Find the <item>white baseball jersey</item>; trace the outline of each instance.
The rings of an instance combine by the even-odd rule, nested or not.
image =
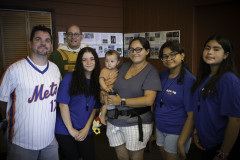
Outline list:
[[[37,150],[43,149],[51,143],[54,138],[54,133],[56,117],[56,97],[61,77],[58,67],[53,63],[49,61],[48,62],[45,69],[42,71],[37,68],[30,59],[29,56],[14,63],[8,67],[1,79],[0,84],[0,101],[7,102],[7,118],[9,123],[8,130],[8,140],[13,143],[26,149]]]

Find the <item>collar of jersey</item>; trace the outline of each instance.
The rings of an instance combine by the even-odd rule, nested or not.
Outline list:
[[[27,62],[37,71],[42,74],[43,74],[48,70],[49,66],[49,62],[48,60],[46,68],[42,71],[37,68],[29,59],[30,58],[26,57]]]

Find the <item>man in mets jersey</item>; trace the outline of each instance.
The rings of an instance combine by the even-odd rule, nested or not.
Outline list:
[[[51,34],[51,30],[42,25],[33,27],[30,38],[30,55],[14,63],[7,68],[0,82],[0,104],[2,109],[6,110],[6,117],[8,121],[8,146],[7,150],[8,152],[7,159],[12,160],[36,160],[40,159],[47,160],[58,160],[58,145],[54,135],[56,115],[56,96],[61,77],[60,71],[56,65],[48,60],[48,54],[50,50],[52,42]]]

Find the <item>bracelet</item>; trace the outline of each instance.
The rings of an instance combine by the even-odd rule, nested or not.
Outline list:
[[[223,151],[218,150],[217,153],[219,153],[215,156],[222,160],[227,160],[229,154],[227,153],[221,152]]]

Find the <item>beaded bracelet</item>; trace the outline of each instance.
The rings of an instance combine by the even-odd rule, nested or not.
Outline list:
[[[223,151],[218,150],[217,152],[219,153],[215,156],[222,160],[227,160],[229,154],[227,153],[221,152]]]

